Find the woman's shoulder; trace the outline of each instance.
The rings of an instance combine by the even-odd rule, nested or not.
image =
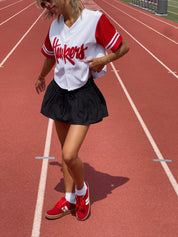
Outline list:
[[[55,27],[56,26],[57,27],[62,24],[63,21],[64,23],[63,16],[61,16],[57,18],[52,21],[51,26],[51,27]]]
[[[57,18],[53,20],[50,26],[50,32],[57,33],[58,33],[63,29],[64,19],[63,21],[63,16],[59,17],[61,18]]]
[[[88,18],[93,17],[91,18],[95,17],[93,18],[99,18],[102,14],[103,13],[99,10],[92,10],[85,8],[84,7],[82,14],[83,17]]]

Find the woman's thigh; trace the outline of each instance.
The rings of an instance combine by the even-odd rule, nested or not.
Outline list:
[[[63,149],[63,154],[68,154],[69,156],[78,155],[78,152],[84,140],[86,135],[89,128],[89,125],[70,125],[70,126],[67,133],[64,144]]]
[[[70,125],[62,122],[56,121],[55,120],[55,125],[57,134],[62,147],[63,147],[65,141]]]

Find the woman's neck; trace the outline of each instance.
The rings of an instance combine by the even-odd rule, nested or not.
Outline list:
[[[63,15],[65,24],[69,27],[71,27],[79,17],[81,14],[82,12],[79,8],[77,12],[74,12],[73,7],[71,5],[69,0],[66,0],[64,3],[63,13],[62,13]]]
[[[70,27],[73,25],[80,16],[81,15],[81,11],[80,11],[76,14],[74,16],[73,11],[70,12],[66,13],[68,14],[63,14],[64,18],[64,21],[67,26]]]

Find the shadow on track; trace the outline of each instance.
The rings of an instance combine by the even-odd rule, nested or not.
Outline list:
[[[92,205],[95,202],[106,198],[108,194],[111,194],[113,190],[129,181],[129,178],[125,177],[117,176],[113,176],[106,173],[103,173],[96,170],[91,166],[87,163],[84,163],[85,176],[85,180],[89,183],[90,191],[90,200]],[[56,184],[55,190],[59,192],[64,193],[65,192],[64,185],[64,180],[63,177],[57,185]],[[60,163],[58,162],[51,162],[48,164],[53,165],[55,165],[61,167],[61,171],[62,171],[62,167]]]

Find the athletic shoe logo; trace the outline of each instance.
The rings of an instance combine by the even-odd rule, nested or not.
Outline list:
[[[65,206],[61,208],[63,212],[69,211],[68,210],[67,206]]]
[[[58,37],[55,37],[53,43],[53,47],[55,54],[57,63],[59,63],[59,59],[65,60],[64,61],[66,65],[67,60],[73,65],[75,65],[75,63],[73,59],[74,58],[82,60],[85,58],[85,49],[86,51],[88,47],[84,47],[84,44],[83,44],[79,47],[75,46],[71,47],[72,48],[68,47],[65,43],[64,48],[60,47],[62,45],[59,43],[59,39],[56,38]]]
[[[88,205],[89,203],[89,197],[85,200],[85,204]]]

